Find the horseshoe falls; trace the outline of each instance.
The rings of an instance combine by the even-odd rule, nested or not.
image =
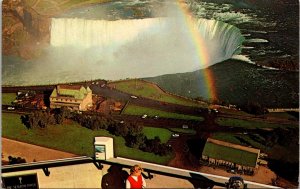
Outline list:
[[[66,18],[53,18],[51,26],[51,40],[50,42],[52,46],[79,46],[85,48],[94,47],[99,48],[104,48],[110,46],[121,45],[126,43],[142,34],[142,33],[147,31],[149,28],[159,24],[160,19],[148,19],[126,20],[111,21],[101,20],[89,20],[73,18],[70,19]]]
[[[2,82],[9,85],[21,85],[44,84],[68,82],[96,79],[102,79],[115,80],[129,78],[139,78],[156,76],[165,74],[180,73],[188,72],[203,68],[233,57],[235,55],[239,54],[244,38],[237,27],[219,21],[203,19],[199,19],[193,24],[204,43],[202,44],[206,50],[205,54],[197,49],[195,43],[197,43],[191,35],[190,28],[184,20],[170,17],[159,17],[157,18],[133,19],[111,21],[79,18],[52,18],[50,32],[50,45],[44,48],[40,56],[30,62],[25,69],[18,75],[18,79],[12,77],[13,67],[4,68],[5,70]],[[207,56],[210,61],[205,65],[199,60],[199,56]],[[20,63],[15,63],[19,66],[25,66]]]

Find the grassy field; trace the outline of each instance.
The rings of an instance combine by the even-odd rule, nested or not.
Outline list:
[[[296,117],[292,115],[287,112],[273,112],[269,113],[265,116],[272,118],[272,117],[286,119],[293,120],[297,120],[297,119]]]
[[[49,126],[45,129],[28,129],[22,124],[20,119],[20,115],[4,113],[2,115],[2,136],[20,141],[63,151],[73,153],[78,155],[82,155],[93,156],[94,153],[93,144],[94,137],[98,136],[102,136],[113,137],[114,139],[115,155],[121,157],[136,159],[144,161],[162,164],[166,164],[172,157],[172,155],[164,156],[159,156],[151,153],[143,152],[137,149],[130,148],[125,146],[125,140],[121,137],[117,137],[110,134],[105,130],[92,131],[81,126],[76,123],[65,125],[59,125]]]
[[[241,134],[221,133],[214,133],[212,137],[212,138],[223,141],[241,145],[245,146],[251,146],[254,148],[260,149],[263,152],[267,153],[272,159],[276,159],[279,160],[283,158],[288,161],[293,162],[297,162],[299,157],[297,152],[299,150],[298,148],[298,144],[293,144],[282,146],[278,144],[275,144],[275,145],[271,147],[267,147],[265,138],[258,134],[249,134],[245,135]],[[250,136],[253,135],[261,141],[261,142],[256,141],[258,140],[253,140],[253,137]],[[288,156],[285,154],[289,154]]]
[[[192,135],[196,134],[196,131],[192,129],[188,129],[178,128],[170,128],[170,130],[177,133],[192,134]]]
[[[210,157],[210,158],[221,159],[236,163],[242,165],[251,166],[255,166],[257,157],[257,154],[253,153],[228,147],[219,145],[212,143],[208,142],[207,144],[206,142],[203,152],[203,154]]]
[[[218,99],[231,104],[239,105],[243,105],[250,101],[258,103],[265,107],[272,108],[280,108],[299,107],[299,72],[291,72],[276,70],[258,69],[256,65],[246,64],[242,61],[229,59],[209,67],[205,69],[201,69],[193,72],[170,74],[149,78],[145,78],[145,80],[157,83],[161,87],[165,90],[180,95],[194,98],[201,97],[207,99],[212,98],[207,88],[207,72],[210,71],[213,77],[215,91],[218,97]],[[225,73],[224,70],[231,70]]]
[[[269,123],[257,121],[250,121],[237,119],[229,118],[218,118],[217,121],[217,123],[223,126],[241,127],[248,129],[265,128],[280,128],[278,127],[287,128],[294,128],[299,126],[297,125],[279,124],[277,124]]]
[[[212,138],[219,140],[228,142],[245,146],[252,146],[252,147],[264,150],[266,149],[265,145],[256,141],[252,139],[251,139],[250,135],[239,134],[223,133],[216,133],[214,134],[213,134]],[[260,138],[260,140],[265,142],[265,139],[259,135],[257,134],[254,135],[259,138]],[[241,140],[238,139],[240,138]],[[245,142],[242,142],[243,141]],[[246,143],[248,144],[245,144]]]
[[[233,114],[235,115],[250,116],[254,116],[243,111],[234,110],[234,109],[219,108],[218,110],[223,113]]]
[[[114,82],[113,82],[108,85],[112,86],[115,86],[118,90],[138,96],[140,96],[151,99],[164,102],[171,103],[188,106],[205,107],[206,107],[206,105],[202,103],[200,103],[190,100],[183,98],[178,97],[168,94],[163,91],[157,86],[141,80],[126,80],[128,81]]]
[[[14,93],[2,93],[2,104],[5,105],[11,105],[11,104],[16,98],[16,94]]]
[[[238,136],[236,134],[226,133],[214,133],[212,137],[213,138],[219,140],[228,142],[241,145],[243,144],[234,136]]]
[[[180,114],[169,112],[162,111],[154,109],[143,107],[132,105],[128,105],[124,111],[123,110],[122,114],[133,115],[142,115],[146,114],[151,117],[157,116],[165,118],[181,119],[188,120],[197,120],[202,121],[203,119],[204,118],[195,116]]]
[[[166,129],[160,128],[148,127],[144,127],[143,130],[144,135],[147,136],[148,139],[154,139],[155,136],[158,136],[160,139],[162,143],[166,143],[171,137],[172,132]]]

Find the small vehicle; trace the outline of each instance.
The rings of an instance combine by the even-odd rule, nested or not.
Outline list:
[[[183,129],[188,129],[189,127],[189,126],[185,124],[183,125],[182,126]]]
[[[123,124],[125,122],[122,120],[121,119],[120,124]]]
[[[156,115],[155,117],[154,115],[154,119],[158,119],[160,117]]]
[[[140,118],[144,119],[148,117],[147,116],[149,115],[145,114]]]
[[[228,182],[225,182],[225,185],[227,189],[245,189],[247,188],[247,184],[245,184],[243,178],[239,176],[234,176],[230,177]]]
[[[15,107],[10,106],[6,108],[8,109],[6,110],[15,110]]]
[[[216,113],[220,112],[216,109],[213,109],[214,114],[215,113]]]
[[[173,137],[175,138],[181,136],[179,134],[173,133],[172,136]]]
[[[129,96],[134,99],[135,99],[139,98],[137,97],[132,95],[133,96]]]

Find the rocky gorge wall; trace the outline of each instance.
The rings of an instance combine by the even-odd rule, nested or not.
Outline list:
[[[49,42],[49,28],[51,19],[47,16],[40,15],[40,14],[30,7],[26,6],[22,1],[4,1],[2,5],[2,43],[3,55],[16,55],[21,57],[25,59],[29,59],[37,55],[41,45]]]

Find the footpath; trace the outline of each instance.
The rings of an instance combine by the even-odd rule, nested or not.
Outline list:
[[[8,156],[25,158],[26,162],[41,161],[58,159],[76,157],[77,155],[61,151],[43,147],[26,143],[21,142],[5,138],[2,137],[2,161],[8,161]]]

